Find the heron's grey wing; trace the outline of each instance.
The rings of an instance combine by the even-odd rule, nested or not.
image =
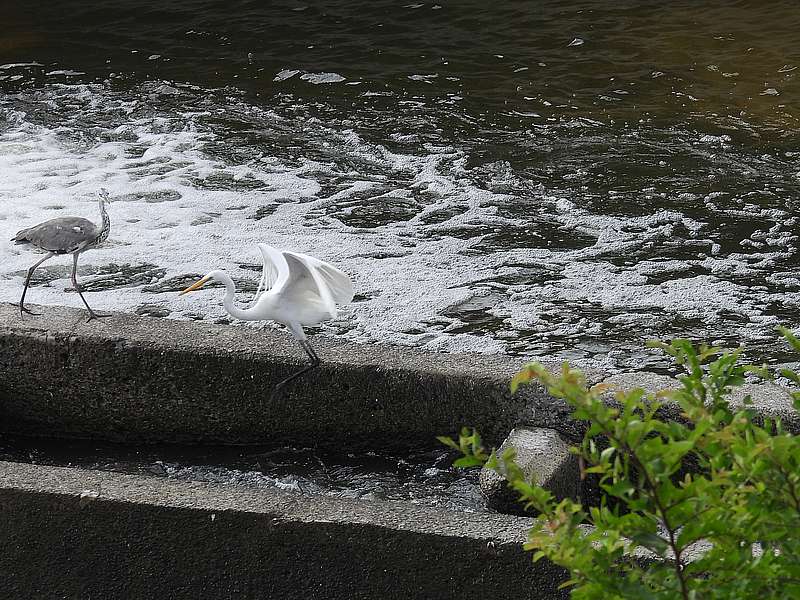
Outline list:
[[[331,264],[306,254],[285,252],[284,254],[292,254],[300,259],[321,278],[330,291],[335,303],[341,305],[346,304],[352,301],[354,293],[352,281],[348,275]]]
[[[18,233],[15,239],[18,243],[28,242],[42,249],[57,253],[70,253],[81,249],[96,239],[99,233],[95,224],[86,219],[78,217],[59,217],[42,223]]]
[[[263,262],[262,275],[256,295],[256,298],[262,289],[268,290],[274,287],[279,288],[285,284],[289,276],[289,269],[283,254],[277,249],[267,245],[259,243],[258,246],[262,256],[262,264]]]

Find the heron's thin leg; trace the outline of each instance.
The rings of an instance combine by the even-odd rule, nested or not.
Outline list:
[[[36,268],[48,259],[56,254],[51,252],[45,256],[28,269],[22,295],[19,303],[20,315],[22,317],[24,312],[38,317],[41,313],[36,313],[24,307],[24,300],[33,274]]]
[[[280,382],[275,386],[272,393],[272,397],[288,383],[295,379],[316,368],[321,364],[321,362],[313,348],[307,340],[298,340],[301,346],[311,360],[311,364],[308,366],[293,374]]]
[[[87,309],[89,313],[89,317],[86,322],[88,322],[96,318],[107,317],[111,315],[99,314],[95,313],[88,304],[83,295],[79,284],[78,284],[76,275],[79,253],[73,253],[73,267],[71,279],[73,285]]]

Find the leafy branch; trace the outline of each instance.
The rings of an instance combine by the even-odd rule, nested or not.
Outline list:
[[[464,429],[458,439],[439,439],[463,455],[455,464],[463,467],[483,465],[503,475],[525,505],[538,514],[525,546],[535,561],[545,558],[569,570],[568,586],[574,598],[678,598],[684,600],[703,598],[775,598],[800,597],[800,440],[786,431],[779,419],[762,419],[753,411],[749,397],[741,408],[730,404],[731,391],[745,382],[748,375],[774,382],[778,376],[800,386],[800,376],[788,368],[774,374],[764,367],[740,364],[741,351],[704,346],[696,348],[686,339],[668,343],[649,343],[670,355],[684,371],[672,389],[649,394],[640,389],[621,391],[604,384],[589,387],[583,374],[566,364],[555,374],[536,362],[525,366],[511,381],[512,392],[535,381],[573,408],[572,417],[587,424],[582,441],[570,450],[578,456],[582,477],[596,477],[601,494],[598,505],[584,505],[569,498],[559,501],[547,490],[527,479],[515,461],[513,447],[500,455],[485,449],[477,431]],[[780,330],[792,348],[800,354],[800,341],[786,329]],[[800,410],[800,391],[790,390],[795,410]],[[665,418],[675,407],[680,410],[677,419]]]

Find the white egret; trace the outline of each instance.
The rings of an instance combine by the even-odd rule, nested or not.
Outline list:
[[[110,219],[104,205],[110,201],[107,190],[100,188],[99,193],[99,206],[102,224],[98,226],[83,217],[58,217],[20,231],[12,239],[15,243],[29,245],[46,252],[45,256],[28,269],[19,306],[21,317],[23,313],[39,316],[24,306],[24,301],[33,273],[42,263],[56,255],[73,254],[73,265],[71,279],[73,285],[87,309],[89,314],[88,321],[98,318],[108,316],[95,313],[85,299],[77,279],[77,267],[79,255],[83,252],[97,246],[107,239],[110,231]]]
[[[226,311],[235,318],[248,321],[269,320],[284,324],[289,330],[309,357],[311,364],[278,383],[275,392],[292,380],[319,366],[320,360],[307,338],[302,326],[311,326],[336,317],[338,305],[348,304],[354,296],[351,278],[333,265],[308,255],[287,251],[282,251],[264,244],[257,244],[262,255],[263,267],[261,280],[254,300],[248,308],[238,308],[234,303],[236,288],[232,279],[222,270],[213,270],[179,294],[182,295],[200,288],[208,282],[214,280],[223,284],[227,290],[222,302]]]

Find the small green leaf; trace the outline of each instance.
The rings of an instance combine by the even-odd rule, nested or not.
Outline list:
[[[453,465],[460,468],[465,468],[479,466],[483,466],[484,461],[475,456],[464,456],[454,461]]]
[[[436,439],[443,444],[457,451],[460,451],[460,447],[458,443],[448,436],[436,436]]]

